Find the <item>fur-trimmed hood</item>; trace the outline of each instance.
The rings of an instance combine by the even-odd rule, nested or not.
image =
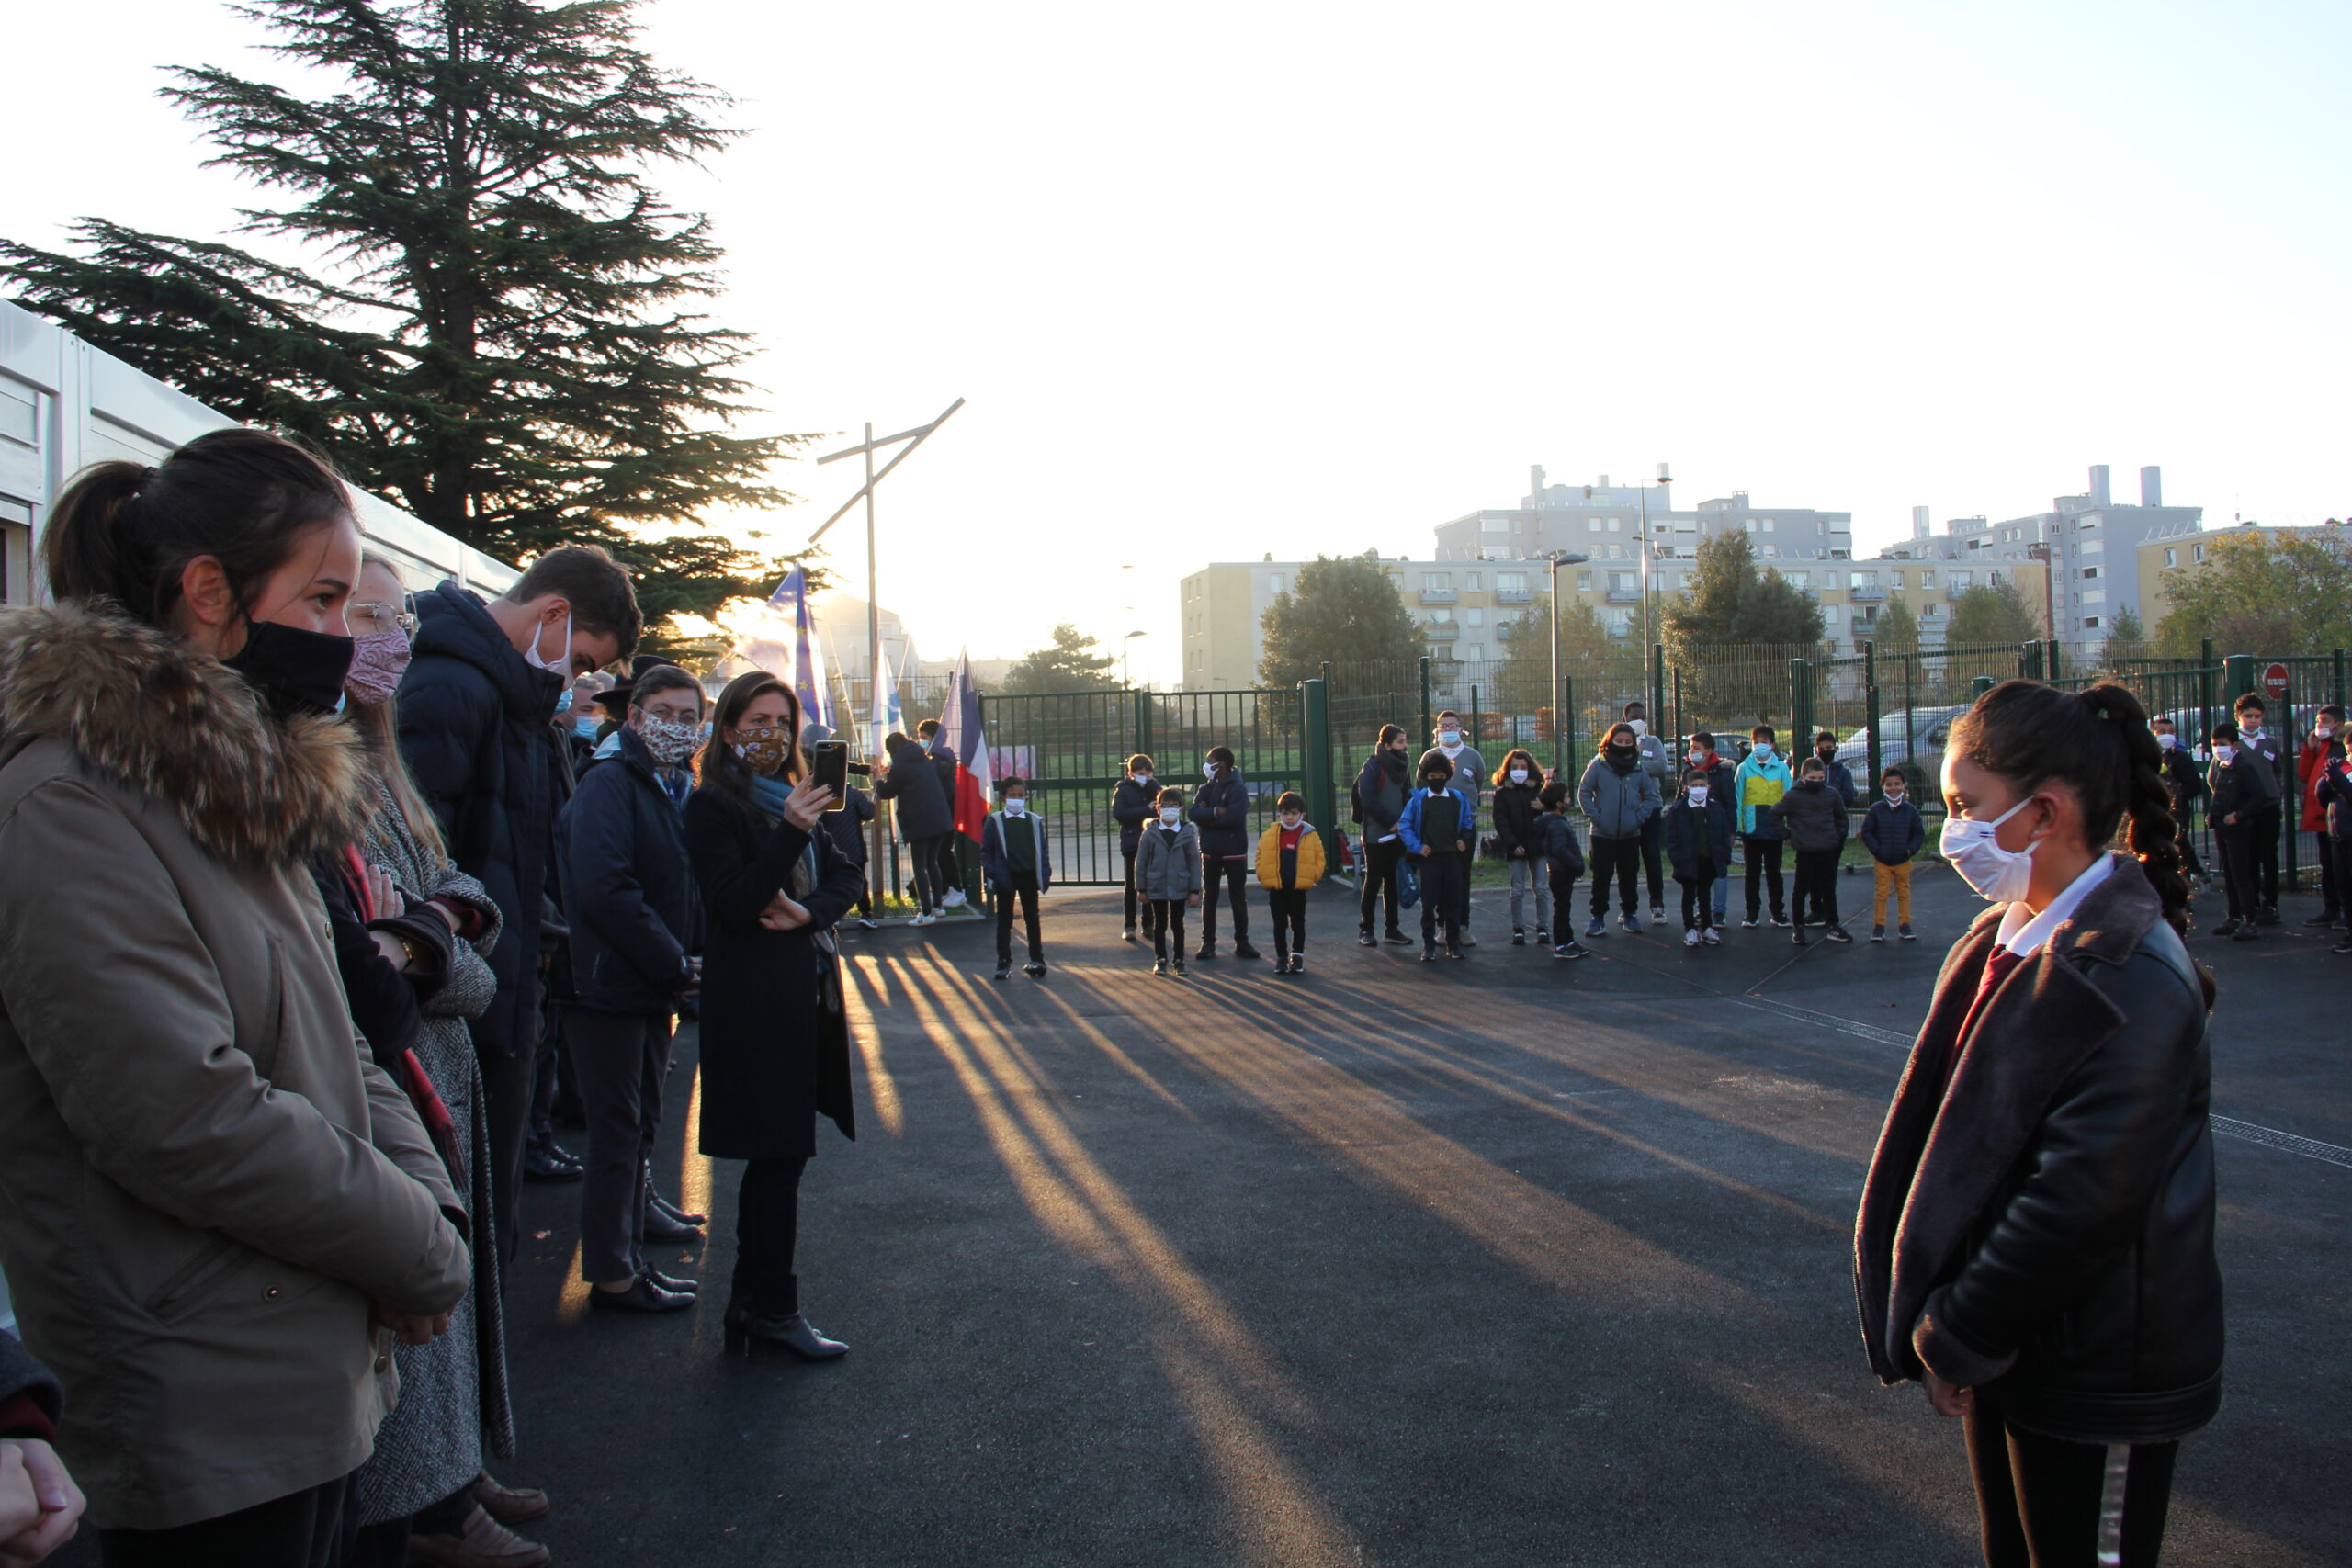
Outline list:
[[[168,804],[194,840],[223,861],[242,866],[284,866],[304,862],[318,850],[356,840],[373,804],[369,771],[360,739],[339,720],[322,716],[277,722],[257,691],[230,667],[164,632],[109,608],[62,604],[0,613],[0,763],[39,739],[60,739],[96,774]]]

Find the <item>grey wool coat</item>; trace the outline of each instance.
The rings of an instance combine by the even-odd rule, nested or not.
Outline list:
[[[1198,829],[1190,820],[1177,828],[1172,842],[1156,820],[1145,828],[1138,845],[1136,875],[1138,896],[1152,900],[1182,900],[1203,891],[1204,880]]]
[[[448,1330],[426,1346],[395,1345],[402,1396],[378,1431],[375,1452],[356,1477],[356,1504],[364,1526],[404,1517],[451,1495],[482,1470],[485,1434],[496,1458],[513,1458],[515,1442],[506,1361],[499,1247],[491,1244],[472,1249],[472,1288],[453,1311]],[[379,784],[377,810],[361,845],[365,859],[389,872],[404,894],[420,900],[446,899],[472,909],[484,919],[470,940],[455,942],[453,966],[436,988],[419,998],[424,1021],[413,1050],[461,1134],[467,1166],[458,1185],[476,1236],[495,1237],[488,1125],[478,1058],[467,1022],[491,1006],[498,983],[488,959],[501,931],[501,916],[482,885],[415,840],[390,793]]]

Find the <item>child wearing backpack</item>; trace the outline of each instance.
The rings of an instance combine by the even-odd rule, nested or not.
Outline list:
[[[1720,945],[1713,917],[1714,884],[1729,870],[1734,818],[1730,802],[1716,794],[1706,772],[1695,767],[1686,772],[1678,801],[1664,813],[1663,839],[1676,881],[1681,887],[1686,947]]]
[[[1552,956],[1560,959],[1580,959],[1590,953],[1576,937],[1572,904],[1575,884],[1585,871],[1585,858],[1572,820],[1566,812],[1572,794],[1566,783],[1555,781],[1545,785],[1537,797],[1541,809],[1532,828],[1535,851],[1544,861],[1551,892],[1553,914],[1550,929],[1555,939]]]
[[[1204,879],[1197,828],[1186,819],[1182,791],[1168,786],[1158,794],[1157,821],[1146,826],[1140,836],[1136,863],[1136,881],[1155,953],[1154,975],[1170,974],[1170,941],[1173,942],[1173,973],[1185,974],[1184,910],[1200,904]]]
[[[1305,800],[1297,792],[1284,792],[1276,802],[1277,821],[1260,835],[1256,850],[1256,872],[1266,891],[1274,942],[1276,974],[1304,974],[1305,922],[1307,892],[1320,881],[1325,872],[1325,856],[1320,832],[1305,820]]]
[[[1917,806],[1907,800],[1907,780],[1899,768],[1887,768],[1882,777],[1882,795],[1867,812],[1859,836],[1873,858],[1872,942],[1884,942],[1886,908],[1891,891],[1896,906],[1898,935],[1903,942],[1916,940],[1910,922],[1911,882],[1914,858],[1925,843],[1924,819]]]

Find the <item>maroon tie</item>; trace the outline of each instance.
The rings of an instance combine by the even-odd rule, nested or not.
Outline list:
[[[1976,994],[1955,1038],[1944,1068],[1943,1085],[1947,1089],[1957,1067],[1959,1057],[1977,1020],[1989,999],[2003,981],[2023,960],[2020,955],[2006,948],[1996,947],[1989,956]]]

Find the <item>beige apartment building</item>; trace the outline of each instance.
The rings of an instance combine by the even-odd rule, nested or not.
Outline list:
[[[2138,547],[2139,580],[2142,585],[2140,609],[2145,632],[2152,636],[2170,607],[2165,573],[2174,570],[2198,570],[2210,562],[2215,547],[2235,537],[2341,539],[2347,535],[2346,525],[2281,526],[2247,523],[2222,529],[2218,528],[2191,536],[2148,540]]]

